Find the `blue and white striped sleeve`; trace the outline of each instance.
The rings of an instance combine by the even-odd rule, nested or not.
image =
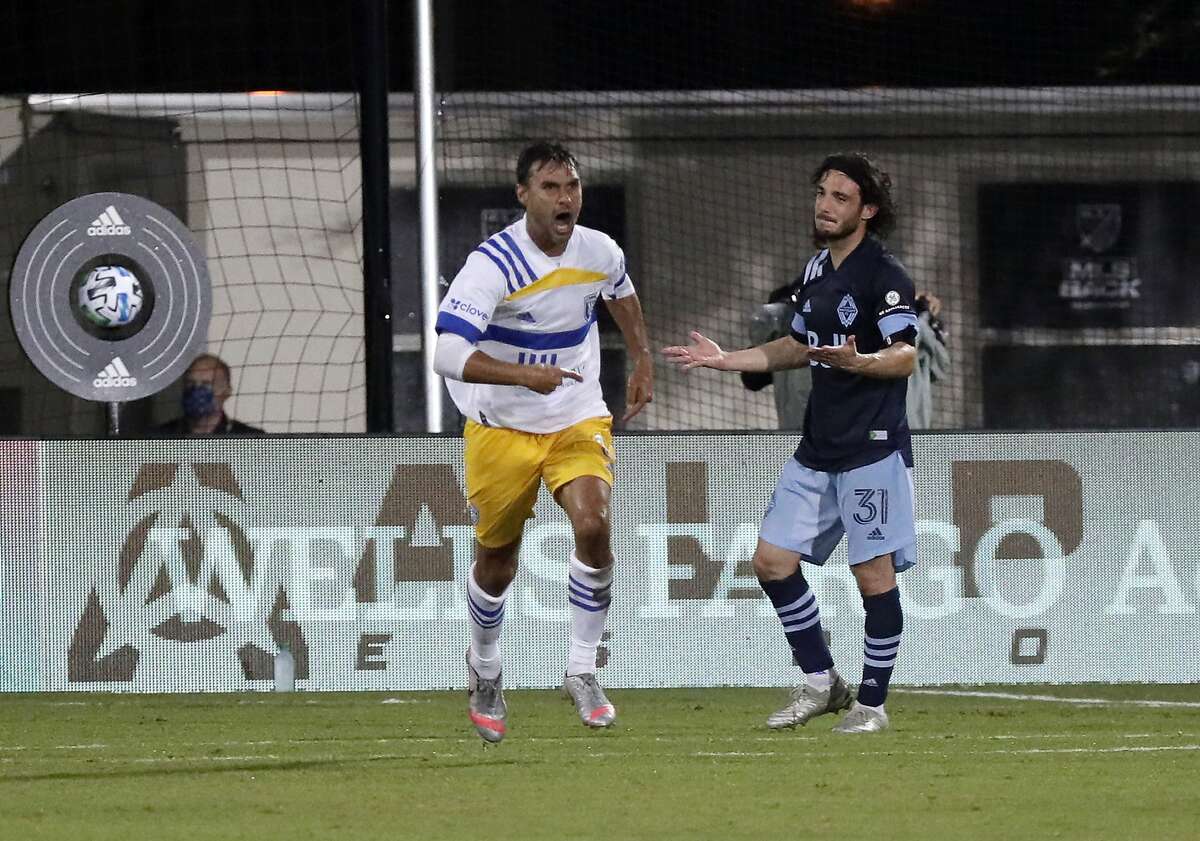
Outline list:
[[[799,311],[795,311],[792,315],[790,326],[791,337],[804,344],[808,343],[806,323],[802,315]]]
[[[603,289],[603,296],[607,299],[619,299],[635,294],[634,284],[628,273],[625,257],[623,251],[615,242],[609,239],[613,258],[612,265],[608,272],[608,280]]]
[[[470,254],[441,302],[435,326],[439,334],[448,332],[461,336],[472,344],[477,344],[487,329],[496,308],[505,295],[508,287],[508,281],[491,255],[477,248]]]

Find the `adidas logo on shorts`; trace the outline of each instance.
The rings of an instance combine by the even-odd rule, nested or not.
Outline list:
[[[877,527],[867,535],[867,540],[882,540],[885,536],[880,529]]]
[[[93,387],[132,387],[138,384],[137,378],[132,376],[120,358],[116,356],[93,381]]]
[[[123,236],[131,234],[131,227],[125,223],[114,206],[110,205],[91,224],[86,230],[87,236]]]

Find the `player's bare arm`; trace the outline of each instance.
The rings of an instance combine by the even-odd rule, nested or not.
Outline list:
[[[699,367],[706,367],[718,370],[745,372],[765,372],[804,367],[809,362],[809,348],[789,335],[758,346],[730,352],[724,351],[714,342],[695,330],[689,334],[691,344],[684,346],[671,346],[662,349],[663,356],[686,371]]]
[[[541,394],[549,394],[561,386],[564,380],[582,381],[582,376],[577,372],[548,365],[523,365],[499,360],[481,351],[475,351],[467,360],[463,369],[463,381],[473,383],[508,385],[524,387]]]
[[[811,349],[810,356],[814,361],[865,376],[881,379],[891,379],[906,378],[911,375],[915,367],[917,355],[915,346],[904,342],[898,342],[875,353],[861,354],[857,351],[855,338],[852,334],[847,339],[845,344],[838,346],[822,346]]]
[[[626,392],[627,408],[623,418],[626,422],[638,414],[653,398],[653,363],[642,309],[637,295],[633,294],[620,299],[606,300],[606,304],[623,335],[629,357],[633,362],[633,369],[628,379]]]

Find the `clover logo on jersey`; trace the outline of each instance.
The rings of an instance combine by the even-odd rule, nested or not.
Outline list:
[[[858,309],[854,300],[851,295],[847,293],[840,302],[837,308],[837,313],[842,324],[845,328],[849,328],[856,318],[858,314]]]

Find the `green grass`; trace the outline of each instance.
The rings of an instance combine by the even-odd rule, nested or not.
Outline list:
[[[785,697],[779,689],[613,691],[621,718],[613,732],[587,731],[556,692],[509,691],[510,733],[503,745],[486,746],[469,730],[462,693],[403,693],[164,696],[104,695],[0,695],[0,838],[7,839],[464,839],[745,839],[859,838],[902,839],[1196,839],[1200,830],[1200,688],[1189,686],[1092,686],[986,687],[979,691],[1109,699],[1100,705],[894,692],[888,704],[895,729],[875,736],[834,736],[828,715],[797,731],[767,732],[762,719]],[[1144,698],[1192,703],[1153,708],[1130,702]]]

